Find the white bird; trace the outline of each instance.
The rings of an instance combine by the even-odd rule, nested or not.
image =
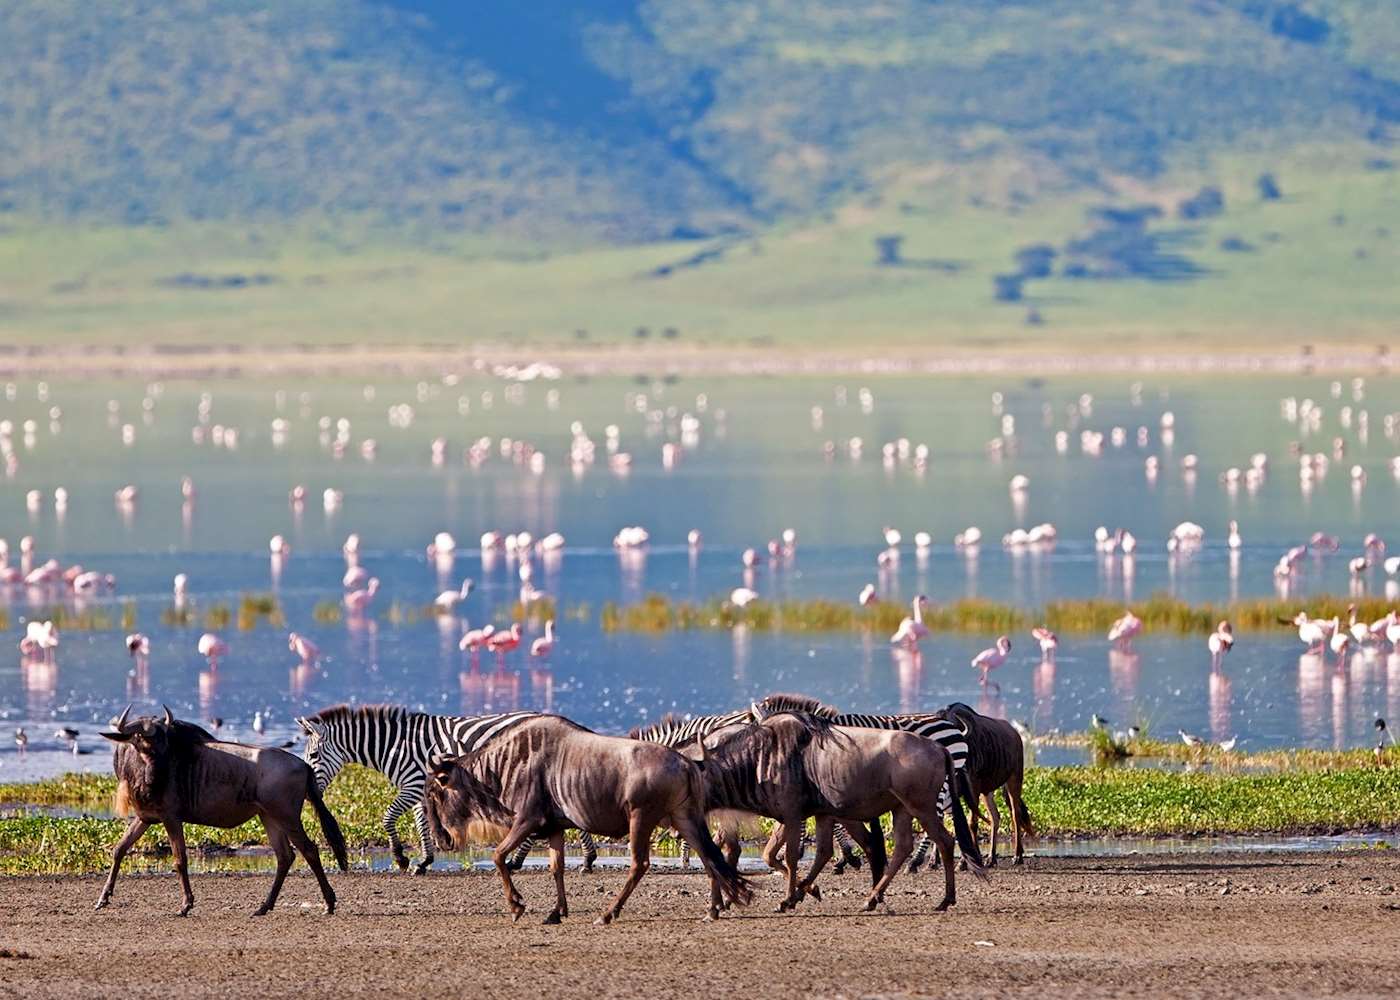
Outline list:
[[[1369,559],[1365,555],[1352,558],[1347,565],[1352,576],[1362,576],[1371,564]]]
[[[320,653],[319,648],[310,640],[297,632],[290,632],[288,640],[289,650],[297,654],[303,664],[313,664],[319,659]]]
[[[757,566],[759,562],[757,551],[751,547],[745,549],[741,555],[741,564],[747,568],[753,568]]]
[[[980,528],[971,526],[955,536],[954,541],[956,547],[963,548],[970,548],[979,545],[982,539],[982,532]]]
[[[899,627],[889,640],[891,645],[902,646],[909,648],[917,648],[919,639],[915,629],[914,619],[906,617],[901,620]]]
[[[1393,556],[1385,559],[1383,565],[1385,571],[1388,576],[1395,576],[1400,575],[1400,556]]]
[[[1008,657],[1012,646],[1010,638],[1004,635],[998,638],[994,647],[983,650],[972,659],[971,666],[981,672],[981,683],[985,686],[990,671],[1003,665]]]
[[[1124,530],[1118,531],[1118,546],[1124,555],[1130,555],[1134,553],[1137,545],[1136,538],[1130,531]]]
[[[1179,729],[1178,733],[1184,744],[1191,748],[1200,748],[1203,744],[1203,740],[1198,736],[1188,733],[1183,730]]]
[[[553,532],[545,536],[540,540],[539,547],[545,551],[558,551],[564,549],[565,539],[561,533]]]
[[[36,653],[42,656],[47,662],[52,662],[54,658],[54,651],[59,643],[58,630],[50,620],[36,621],[31,620],[27,623],[25,639],[21,643],[21,649],[32,654]]]
[[[343,544],[342,552],[348,561],[357,558],[360,550],[360,536],[356,533],[350,533]]]
[[[1058,647],[1058,637],[1046,627],[1040,626],[1032,629],[1032,636],[1039,644],[1044,662],[1054,660]]]
[[[931,534],[926,531],[920,531],[915,533],[914,540],[916,548],[920,550],[928,550],[932,545],[933,539]]]
[[[1298,633],[1299,638],[1311,652],[1315,647],[1320,650],[1324,645],[1328,636],[1324,621],[1317,619],[1310,619],[1306,612],[1300,611],[1294,620]]]
[[[26,731],[22,726],[15,730],[15,740],[19,755],[22,757],[26,755],[29,742],[29,737]]]
[[[688,533],[687,538],[688,546],[692,549],[700,547],[702,540],[702,533],[697,529],[691,529]]]
[[[1228,527],[1227,545],[1230,550],[1238,550],[1242,548],[1242,538],[1239,531],[1237,521],[1231,520]]]
[[[535,657],[546,657],[551,653],[554,647],[556,638],[553,619],[548,619],[545,624],[545,635],[535,639],[530,648],[530,656]]]
[[[256,711],[252,724],[252,729],[261,737],[265,732],[265,722],[264,717],[261,711]]]
[[[929,635],[929,630],[923,622],[923,609],[928,601],[927,595],[919,594],[912,600],[912,610],[911,627],[917,640],[921,641]]]
[[[1218,665],[1223,659],[1224,655],[1232,649],[1234,641],[1232,626],[1228,621],[1222,620],[1217,626],[1216,630],[1209,636],[1207,645],[1212,657],[1212,663]]]
[[[197,647],[199,654],[207,659],[211,668],[217,667],[217,660],[228,654],[229,648],[226,642],[214,633],[204,633],[198,641]]]
[[[474,588],[474,581],[468,578],[463,580],[459,590],[445,590],[437,595],[434,601],[434,605],[439,611],[450,613],[456,604],[466,600]]]
[[[286,556],[291,554],[291,547],[282,535],[278,534],[271,537],[269,544],[269,548],[271,556]]]
[[[455,554],[456,544],[455,538],[448,532],[443,531],[436,534],[433,542],[426,547],[426,553],[429,559],[441,558],[446,559]]]
[[[880,603],[876,593],[876,588],[874,584],[868,584],[863,587],[858,596],[858,602],[861,607],[867,607]]]
[[[1238,737],[1233,735],[1230,739],[1223,741],[1218,745],[1220,750],[1223,752],[1228,753],[1234,750],[1238,742]]]
[[[730,601],[735,607],[744,608],[758,599],[760,595],[755,591],[746,587],[735,588],[731,593]]]
[[[896,528],[889,526],[885,526],[882,530],[884,539],[888,547],[893,548],[897,548],[900,544],[902,540],[902,534]]]
[[[354,590],[362,588],[370,578],[370,572],[362,566],[354,565],[347,570],[342,579],[343,589]]]
[[[1133,639],[1141,632],[1143,625],[1142,620],[1129,610],[1113,623],[1107,635],[1108,641],[1117,645],[1123,649],[1130,648]]]

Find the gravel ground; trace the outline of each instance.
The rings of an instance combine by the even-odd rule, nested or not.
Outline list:
[[[1102,858],[1031,858],[1023,869],[997,868],[989,885],[960,876],[958,905],[947,914],[935,913],[941,878],[900,876],[891,887],[889,912],[863,916],[864,874],[824,878],[825,898],[789,915],[777,914],[777,876],[758,874],[755,905],[712,924],[701,923],[707,886],[697,874],[655,871],[643,881],[616,925],[597,927],[591,922],[623,880],[621,873],[567,874],[573,915],[559,928],[539,924],[553,900],[549,874],[533,870],[517,880],[531,910],[517,926],[505,914],[498,880],[490,874],[439,873],[420,878],[358,871],[331,877],[341,901],[335,916],[324,916],[314,883],[303,869],[289,879],[276,912],[262,919],[247,918],[268,887],[269,875],[196,875],[194,914],[178,919],[179,884],[169,875],[125,876],[108,911],[91,912],[101,881],[90,877],[31,877],[0,880],[0,996],[17,998],[146,996],[331,997],[356,993],[497,997],[937,996],[955,990],[969,996],[1394,996],[1400,984],[1400,858],[1375,852],[1154,855]]]

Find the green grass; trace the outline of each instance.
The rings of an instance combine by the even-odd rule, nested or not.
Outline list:
[[[1261,774],[1233,770],[1183,771],[1119,768],[1028,768],[1025,795],[1040,835],[1053,837],[1091,836],[1284,835],[1374,831],[1400,829],[1400,768],[1371,766],[1366,753],[1329,757],[1319,752],[1293,751],[1298,768]],[[0,817],[0,874],[83,873],[103,870],[125,823],[114,819],[55,817],[25,812],[22,807]],[[388,846],[379,821],[393,794],[386,781],[379,775],[353,766],[336,779],[326,797],[353,852]],[[115,787],[111,778],[72,775],[39,783],[0,786],[0,802],[97,810],[106,806]],[[190,826],[186,835],[194,850],[234,848],[266,842],[257,821],[229,830]],[[149,831],[131,862],[134,867],[163,865],[169,845],[161,831]],[[410,846],[417,842],[408,815],[402,818],[398,832]],[[305,818],[308,831],[320,831],[308,807]]]

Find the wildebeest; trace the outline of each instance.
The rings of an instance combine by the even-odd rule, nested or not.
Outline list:
[[[227,828],[238,826],[255,816],[261,818],[277,860],[276,875],[267,899],[253,915],[261,916],[273,908],[297,849],[317,876],[328,914],[334,912],[336,898],[322,867],[318,848],[305,832],[301,818],[303,801],[310,800],[341,871],[348,869],[345,843],[337,822],[323,802],[310,766],[282,749],[255,747],[219,741],[199,726],[175,719],[166,707],[163,719],[143,717],[127,722],[130,705],[102,736],[116,743],[113,767],[119,782],[114,807],[118,814],[134,816],[125,834],[115,848],[110,873],[95,908],[108,905],[123,857],[152,823],[162,823],[168,833],[184,895],[183,917],[194,907],[183,827],[184,822]]]
[[[674,827],[698,855],[720,894],[743,905],[752,898],[748,883],[722,855],[704,826],[704,784],[697,767],[675,751],[659,745],[597,734],[559,716],[540,715],[482,742],[473,751],[435,763],[424,801],[431,830],[439,844],[461,850],[468,840],[501,833],[492,858],[501,877],[508,908],[516,921],[525,911],[524,901],[513,884],[507,862],[512,852],[530,836],[547,837],[557,903],[544,922],[552,925],[568,915],[563,876],[564,830],[574,828],[605,836],[629,838],[632,864],[627,882],[597,922],[606,924],[617,918],[630,894],[649,868],[651,836],[659,824]]]
[[[1020,734],[1008,721],[982,715],[964,703],[952,703],[940,712],[964,730],[969,749],[966,772],[970,803],[972,835],[977,838],[978,813],[975,798],[980,796],[986,805],[991,829],[991,841],[987,864],[996,865],[999,818],[994,792],[999,788],[1003,790],[1012,819],[1014,864],[1022,865],[1024,856],[1023,837],[1035,837],[1033,821],[1022,795],[1024,776],[1024,743]]]
[[[814,881],[833,853],[832,834],[836,821],[868,822],[888,812],[893,812],[895,847],[885,871],[867,899],[866,910],[874,909],[913,847],[913,819],[917,819],[938,844],[945,871],[945,896],[937,909],[945,909],[956,902],[952,851],[953,839],[943,827],[937,803],[953,769],[947,750],[941,745],[906,732],[844,727],[809,713],[793,712],[770,716],[759,723],[739,728],[710,748],[701,742],[707,810],[730,809],[756,813],[782,822],[785,831],[784,862],[788,875],[788,895],[779,908],[791,909],[807,894],[816,895]],[[975,874],[984,876],[979,855],[956,795],[950,799],[957,839]],[[799,884],[797,874],[802,831],[808,816],[817,818],[817,855],[807,877]]]

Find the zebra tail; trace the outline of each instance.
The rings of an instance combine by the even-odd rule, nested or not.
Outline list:
[[[960,799],[957,795],[952,795],[951,809],[956,840],[969,869],[973,875],[985,881],[988,877],[980,850],[976,841],[972,836]]]
[[[348,871],[348,861],[346,843],[339,824],[322,799],[314,773],[308,765],[306,770],[307,778],[307,797],[310,801],[316,814],[324,835],[334,855],[337,865],[342,872]]]

